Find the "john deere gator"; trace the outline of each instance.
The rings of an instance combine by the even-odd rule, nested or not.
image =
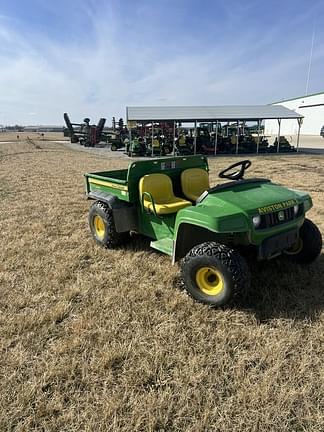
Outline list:
[[[91,173],[85,174],[86,197],[94,201],[89,212],[89,225],[93,237],[98,244],[108,248],[115,248],[132,239],[131,232],[140,233],[150,238],[151,247],[171,257],[173,264],[181,260],[181,275],[187,292],[196,300],[213,306],[221,306],[233,301],[236,296],[248,288],[250,281],[250,271],[245,257],[247,253],[257,260],[268,260],[282,255],[299,264],[306,264],[315,260],[321,252],[322,246],[321,233],[312,221],[306,218],[306,214],[312,206],[312,200],[308,193],[287,188],[263,178],[243,178],[251,163],[248,159],[238,162],[219,173],[219,177],[228,181],[214,186],[210,186],[208,162],[205,156],[194,156],[163,158],[132,162],[127,169]]]

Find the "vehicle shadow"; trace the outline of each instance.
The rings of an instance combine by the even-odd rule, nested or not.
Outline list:
[[[251,286],[245,295],[237,299],[235,303],[229,307],[252,313],[260,323],[278,318],[304,320],[316,320],[321,312],[324,308],[324,252],[313,264],[303,266],[291,263],[289,260],[282,256],[280,258],[268,261],[254,262],[250,264],[251,274]],[[150,241],[147,237],[140,235],[135,235],[132,242],[127,245],[127,249],[133,252],[142,251],[156,255],[157,260],[161,253],[150,248]],[[173,279],[172,284],[175,289],[183,290],[184,288],[180,275]]]
[[[121,246],[122,249],[125,249],[134,252],[158,252],[153,249],[150,246],[151,239],[141,234],[135,233],[137,234],[133,233],[131,235],[131,241],[130,241],[126,244]]]
[[[264,322],[276,318],[284,318],[302,320],[306,319],[311,320],[316,320],[324,307],[324,253],[312,264],[303,266],[293,264],[283,257],[279,259],[266,262],[255,263],[251,271],[251,286],[244,298],[240,299],[235,306],[242,310],[247,310],[251,311],[259,322]]]

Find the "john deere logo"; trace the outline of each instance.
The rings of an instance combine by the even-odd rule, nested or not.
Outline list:
[[[280,222],[284,221],[285,217],[285,215],[283,211],[279,211],[278,213],[278,217],[279,221],[282,221]]]

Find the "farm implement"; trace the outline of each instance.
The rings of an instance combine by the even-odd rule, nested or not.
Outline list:
[[[102,118],[101,117],[97,125],[90,125],[90,119],[86,117],[82,123],[72,123],[67,113],[64,113],[64,119],[67,127],[65,134],[69,136],[71,140],[71,143],[79,143],[87,147],[93,147],[101,141],[103,137],[102,138],[103,130],[105,125],[106,119]]]

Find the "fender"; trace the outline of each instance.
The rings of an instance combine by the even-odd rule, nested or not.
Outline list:
[[[237,241],[245,242],[246,235],[250,229],[245,215],[237,212],[236,206],[231,205],[227,205],[226,208],[218,207],[210,207],[210,211],[206,212],[205,206],[199,204],[194,207],[190,207],[180,210],[177,215],[174,234],[173,263],[185,256],[190,249],[197,245],[206,241],[214,241],[228,245],[233,244]]]
[[[119,232],[138,231],[138,220],[137,213],[135,205],[125,201],[121,200],[116,196],[103,191],[99,190],[95,192],[90,192],[87,194],[87,198],[99,201],[105,203],[112,210],[116,231]]]

